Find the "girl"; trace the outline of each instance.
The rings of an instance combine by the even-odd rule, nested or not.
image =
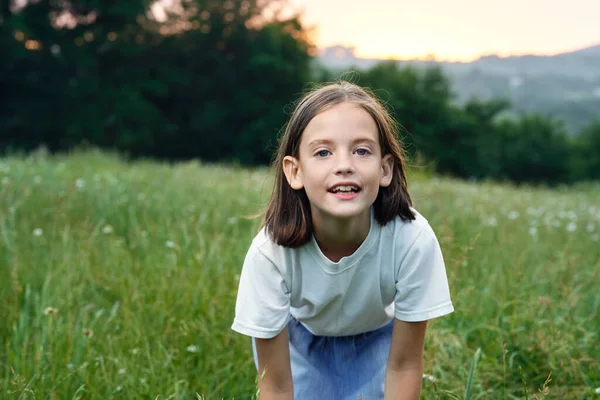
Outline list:
[[[327,85],[309,92],[297,104],[284,131],[274,163],[275,185],[261,229],[251,243],[242,268],[232,329],[252,338],[254,359],[258,371],[260,399],[332,400],[379,399],[419,399],[423,367],[423,345],[427,320],[453,312],[443,257],[435,234],[425,218],[414,209],[407,188],[403,155],[397,140],[394,121],[377,99],[365,90],[347,81]]]

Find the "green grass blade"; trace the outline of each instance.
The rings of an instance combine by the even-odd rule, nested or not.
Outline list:
[[[472,385],[474,373],[480,358],[481,354],[481,348],[478,348],[473,358],[468,378],[467,385],[465,391],[464,400],[466,400],[470,399]]]

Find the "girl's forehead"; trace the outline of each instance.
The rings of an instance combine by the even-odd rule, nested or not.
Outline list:
[[[369,112],[359,105],[348,103],[343,103],[334,106],[318,114],[308,123],[301,136],[301,143],[310,144],[316,141],[327,141],[331,142],[346,141],[354,141],[358,139],[365,139],[379,143],[379,132],[377,124]]]

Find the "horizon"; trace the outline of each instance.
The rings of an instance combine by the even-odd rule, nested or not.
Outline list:
[[[522,55],[550,56],[600,45],[600,27],[595,16],[600,15],[600,2],[593,0],[572,0],[566,4],[557,0],[544,2],[540,0],[525,3],[518,0],[506,0],[502,2],[481,2],[477,0],[460,0],[460,8],[443,0],[430,0],[426,3],[410,2],[398,0],[377,0],[378,7],[365,8],[362,2],[338,0],[291,0],[292,7],[299,12],[306,27],[311,28],[310,38],[320,51],[336,45],[354,49],[356,58],[389,59],[432,59],[451,62],[470,62],[482,57],[493,55],[503,58]]]
[[[407,58],[393,57],[387,57],[383,58],[379,57],[366,57],[356,54],[356,49],[350,46],[345,46],[342,44],[334,44],[324,47],[317,47],[318,56],[324,55],[326,51],[333,49],[337,47],[345,49],[352,53],[355,58],[360,59],[385,60],[407,61],[424,60],[432,60],[437,62],[458,63],[469,63],[485,57],[496,57],[503,59],[513,57],[529,56],[538,57],[549,57],[561,54],[566,54],[600,46],[600,41],[587,45],[550,54],[522,53],[520,54],[505,54],[501,55],[493,53],[486,53],[480,54],[471,59],[445,59],[435,58],[434,55],[424,55],[420,57]],[[338,58],[344,58],[342,55]]]

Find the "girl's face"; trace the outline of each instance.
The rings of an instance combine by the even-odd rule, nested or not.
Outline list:
[[[377,125],[369,113],[359,105],[348,103],[340,103],[315,116],[309,123],[302,134],[298,158],[288,156],[284,158],[283,166],[288,182],[293,189],[298,190],[304,188],[311,205],[313,223],[317,224],[329,219],[368,218],[371,206],[377,197],[380,186],[389,186],[392,178],[393,160],[391,155],[382,156]]]

